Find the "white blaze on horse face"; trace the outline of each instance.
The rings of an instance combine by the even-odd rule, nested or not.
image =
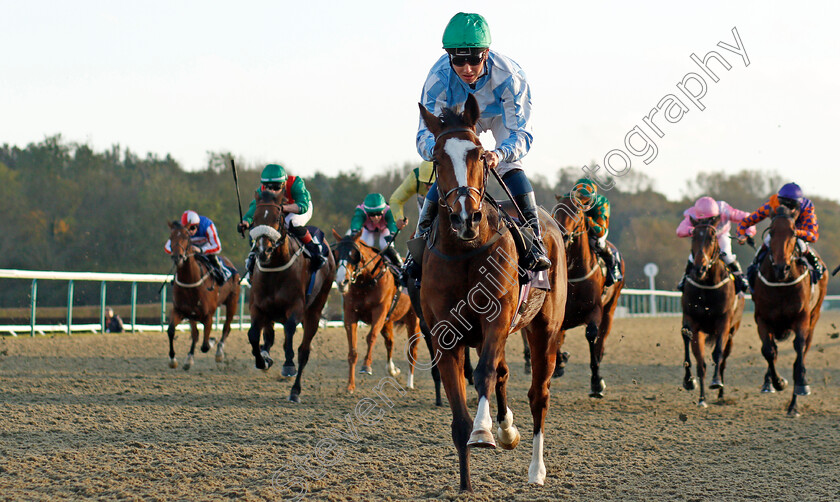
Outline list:
[[[529,468],[529,483],[543,485],[546,477],[546,470],[543,458],[543,454],[544,440],[542,431],[541,431],[534,435],[532,459]]]
[[[341,260],[337,269],[335,278],[336,284],[342,284],[346,279],[346,260]]]
[[[264,214],[264,218],[267,218],[268,216],[268,210],[266,209]]]
[[[464,187],[468,186],[467,181],[467,170],[466,157],[469,151],[477,148],[477,145],[471,141],[455,138],[449,138],[444,145],[444,152],[450,157],[458,186]],[[468,217],[465,206],[466,202],[466,196],[462,196],[458,199],[461,204],[461,210],[460,214],[463,221],[467,221]]]

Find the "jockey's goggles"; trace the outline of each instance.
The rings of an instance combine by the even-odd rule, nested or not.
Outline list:
[[[194,225],[190,225],[188,228],[189,231],[196,231],[198,229],[198,225],[196,224],[192,224]]]
[[[280,183],[275,183],[271,182],[273,183],[264,183],[262,186],[264,190],[277,191],[281,190],[284,184]]]
[[[462,67],[467,64],[471,66],[475,66],[480,64],[484,59],[484,52],[479,55],[475,55],[457,56],[450,55],[450,61],[452,65],[458,67]]]
[[[795,210],[799,208],[799,202],[795,199],[788,198],[784,197],[778,197],[779,202],[782,206],[786,207],[791,210]]]
[[[371,217],[377,217],[382,216],[383,213],[381,212],[368,212],[367,215]]]

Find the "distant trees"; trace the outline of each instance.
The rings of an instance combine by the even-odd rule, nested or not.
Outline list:
[[[21,148],[4,144],[0,149],[0,268],[141,273],[166,273],[170,265],[162,249],[169,232],[166,223],[178,217],[187,208],[212,218],[219,230],[225,254],[241,268],[248,251],[248,240],[240,238],[235,229],[239,216],[232,176],[224,160],[231,154],[224,152],[209,152],[206,169],[187,173],[169,156],[140,156],[118,145],[99,153],[86,144],[67,143],[58,135]],[[700,173],[688,184],[687,192],[692,198],[672,202],[654,190],[652,181],[642,173],[631,172],[606,194],[612,207],[609,239],[619,247],[627,263],[628,287],[648,287],[641,270],[646,262],[656,262],[661,270],[656,283],[662,289],[672,289],[682,272],[688,252],[688,241],[676,239],[675,230],[684,210],[698,196],[706,194],[723,199],[744,210],[752,211],[787,180],[775,174],[746,171],[730,175],[718,172]],[[407,163],[370,176],[358,168],[331,176],[297,170],[299,166],[286,166],[291,174],[303,176],[313,198],[315,210],[311,223],[322,228],[329,237],[333,228],[344,234],[355,206],[370,192],[381,192],[386,198],[417,163]],[[834,200],[815,198],[821,229],[821,240],[816,246],[831,269],[840,261],[840,205]],[[530,176],[539,203],[549,209],[554,205],[554,195],[567,192],[582,173],[579,168],[559,169],[553,185],[539,175]],[[262,166],[250,166],[237,161],[243,212],[252,200]],[[0,306],[8,305],[10,298],[25,297],[27,285],[17,285],[0,291]],[[405,210],[412,223],[398,238],[398,248],[404,251],[404,242],[416,222],[417,205],[409,201]],[[750,248],[735,248],[743,266],[753,258]],[[491,179],[491,193],[501,197],[501,191]],[[840,292],[840,288],[830,284],[831,293]]]

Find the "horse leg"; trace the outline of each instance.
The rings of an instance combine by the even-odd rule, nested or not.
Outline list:
[[[497,321],[503,316],[499,316],[493,323],[487,322],[482,322],[481,330],[484,334],[484,341],[481,345],[479,360],[474,372],[475,385],[479,400],[477,413],[474,419],[473,429],[467,446],[495,448],[495,441],[491,431],[492,421],[490,410],[489,398],[498,381],[498,368],[504,359],[504,347],[505,343],[503,327],[510,325]]]
[[[787,384],[786,380],[778,375],[775,365],[778,352],[777,344],[775,342],[774,335],[769,329],[768,325],[760,318],[756,316],[757,329],[762,343],[761,351],[768,364],[768,368],[765,374],[764,382],[761,391],[763,393],[770,393],[783,390]]]
[[[364,374],[371,375],[373,374],[372,367],[372,352],[376,340],[377,334],[381,332],[385,322],[385,317],[386,311],[380,306],[373,309],[371,312],[372,323],[370,327],[370,330],[366,338],[367,344],[367,351],[360,372]]]
[[[441,350],[442,355],[437,364],[453,416],[451,427],[452,431],[452,439],[457,451],[459,462],[460,491],[472,491],[470,476],[470,450],[467,443],[472,425],[466,401],[466,390],[463,369],[466,346],[457,346],[449,350],[442,350],[434,344],[436,349]]]
[[[553,372],[552,378],[558,378],[564,376],[566,363],[569,358],[569,352],[562,352],[562,346],[564,342],[566,330],[564,330],[559,333],[558,338],[554,371]]]
[[[712,360],[715,367],[709,387],[711,389],[723,389],[723,383],[721,377],[721,364],[723,352],[724,349],[729,342],[729,334],[726,326],[716,326],[716,341],[715,346],[712,352]]]
[[[684,319],[682,331],[681,332],[684,344],[684,363],[685,373],[683,382],[683,386],[685,389],[690,391],[695,389],[697,385],[697,379],[691,375],[691,361],[690,346],[694,336],[694,332]]]
[[[497,397],[497,417],[498,427],[497,432],[499,439],[499,443],[502,448],[508,450],[513,449],[519,444],[521,436],[517,428],[513,423],[513,413],[507,405],[507,397],[506,386],[509,376],[509,369],[503,355],[497,367],[496,395]]]
[[[586,327],[586,338],[589,344],[591,377],[589,397],[599,398],[603,398],[606,385],[600,374],[600,363],[602,358],[604,347],[604,342],[603,337],[597,324],[593,322],[589,322]]]
[[[270,321],[264,318],[265,317],[251,308],[251,325],[248,332],[248,336],[249,342],[252,348],[252,354],[255,359],[255,368],[266,371],[273,365],[273,360],[268,356],[268,352],[264,352],[260,343],[260,337],[265,330],[265,337],[268,338],[268,333],[271,329],[273,338],[273,328]]]
[[[694,355],[697,367],[697,375],[699,383],[700,393],[699,399],[697,405],[704,408],[707,407],[705,396],[705,377],[706,369],[705,356],[704,352],[706,335],[703,331],[698,329],[695,333],[691,343],[692,351]]]
[[[298,361],[299,367],[297,371],[297,375],[289,396],[289,401],[297,403],[300,403],[301,382],[302,374],[310,356],[311,352],[311,343],[319,327],[320,309],[310,308],[310,310],[304,313],[303,324],[304,334],[303,339],[298,349]]]
[[[183,367],[184,371],[189,370],[194,362],[194,352],[199,336],[197,322],[193,320],[190,320],[191,338],[191,346]]]
[[[556,361],[557,353],[555,349],[558,345],[556,341],[559,331],[552,333],[548,330],[548,325],[540,320],[539,315],[532,323],[526,331],[532,356],[532,367],[531,384],[528,394],[533,421],[533,443],[532,456],[528,473],[529,483],[543,485],[546,477],[546,470],[543,457],[544,447],[544,424],[550,401],[550,390],[551,379]],[[543,326],[537,326],[538,321]]]
[[[285,361],[281,372],[281,376],[286,377],[294,377],[298,372],[294,363],[294,349],[293,344],[294,336],[298,322],[295,316],[291,315],[284,324],[284,345]]]
[[[797,396],[808,396],[811,392],[810,385],[808,385],[806,377],[806,371],[804,362],[804,358],[808,348],[810,340],[806,338],[807,332],[800,327],[796,330],[793,342],[796,357],[793,368],[794,384],[793,395],[788,407],[788,416],[800,416],[796,403]]]
[[[722,400],[724,396],[724,373],[726,366],[727,359],[731,352],[733,345],[733,333],[730,332],[729,336],[727,338],[727,342],[725,346],[721,357],[719,370],[720,382],[720,386],[718,395],[718,399]]]
[[[232,322],[236,312],[236,303],[238,296],[232,293],[230,293],[225,303],[226,313],[226,317],[220,341],[218,343],[215,357],[216,363],[222,363],[224,360],[224,346],[227,338],[231,330]]]
[[[393,364],[393,352],[394,336],[393,321],[388,320],[384,323],[382,331],[387,355],[387,359],[386,370],[390,376],[395,377],[401,373],[400,369]]]
[[[348,354],[347,358],[349,368],[348,381],[346,389],[348,393],[353,393],[355,389],[355,368],[357,360],[357,353],[356,349],[357,337],[357,329],[358,327],[356,318],[347,318],[347,312],[345,312],[345,319],[344,323],[348,345]]]
[[[169,364],[170,368],[176,368],[178,364],[176,357],[175,359],[174,343],[174,339],[176,330],[176,326],[180,323],[183,318],[181,315],[174,311],[174,308],[171,316],[170,323],[167,330],[168,337],[169,343],[169,356],[170,360]]]
[[[470,348],[465,346],[464,351],[464,356],[463,373],[466,380],[470,385],[474,385],[474,372],[472,364],[471,365]]]
[[[520,330],[521,335],[523,343],[524,367],[524,371],[526,375],[531,374],[531,357],[530,348],[527,342],[527,338],[525,334],[524,330]]]
[[[436,406],[442,406],[441,385],[441,375],[439,367],[439,364],[434,364],[431,370],[431,372],[435,387],[435,402]],[[423,335],[430,355],[430,360],[434,361],[437,354],[432,341],[432,337],[430,336]]]
[[[214,344],[210,337],[212,331],[213,325],[213,313],[209,313],[203,322],[204,334],[200,349],[202,353],[207,353],[211,349]]]
[[[409,343],[408,348],[407,358],[409,362],[409,375],[407,379],[407,386],[410,390],[415,388],[414,381],[415,363],[417,356],[417,343]],[[409,319],[405,321],[406,334],[409,339],[418,332],[416,319],[413,323],[410,319],[414,316],[408,315]]]

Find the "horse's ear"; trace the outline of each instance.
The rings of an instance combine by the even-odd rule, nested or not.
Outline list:
[[[360,230],[358,231],[352,235],[352,239],[357,242],[359,241],[362,234],[362,231]]]
[[[469,94],[465,103],[462,119],[469,128],[474,128],[480,116],[480,112],[477,100],[473,94]]]
[[[420,103],[418,103],[419,108],[421,116],[424,122],[431,133],[436,137],[437,137],[443,126],[441,119],[435,116],[431,113]]]
[[[336,241],[340,241],[342,238],[342,237],[333,227],[332,232],[332,233]]]
[[[174,221],[168,221],[167,223],[170,230],[175,228],[176,222]]]
[[[710,222],[712,226],[716,226],[719,224],[720,220],[720,215],[716,215],[718,216],[713,217]]]
[[[696,226],[698,225],[698,221],[693,217],[689,216],[689,219],[692,226]]]

